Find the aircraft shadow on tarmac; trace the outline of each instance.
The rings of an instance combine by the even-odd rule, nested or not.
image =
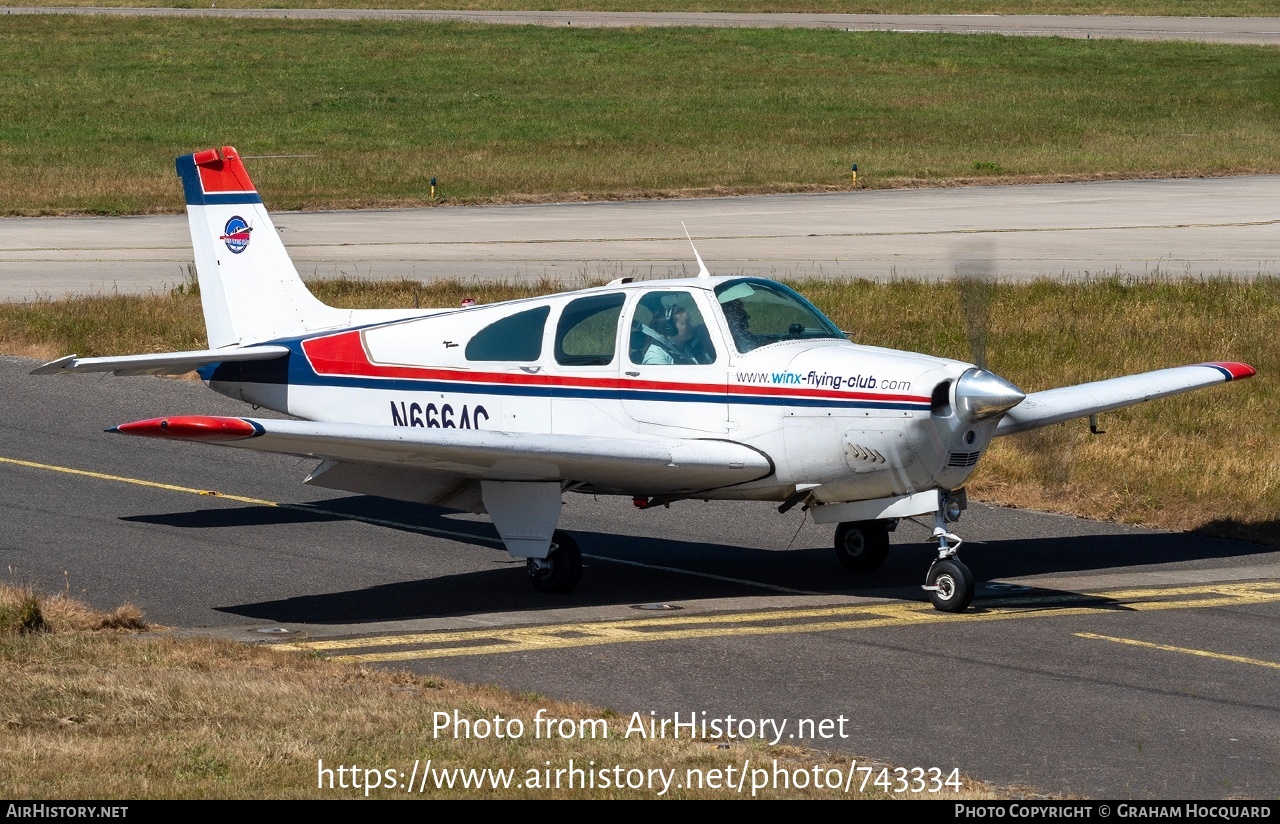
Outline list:
[[[291,623],[358,623],[495,612],[529,611],[598,605],[637,604],[794,593],[838,593],[923,601],[920,582],[936,551],[903,529],[894,539],[894,549],[884,567],[875,573],[853,574],[841,569],[828,546],[778,550],[580,530],[573,531],[586,557],[582,585],[571,595],[557,596],[536,592],[523,581],[524,563],[500,550],[493,527],[487,522],[443,518],[445,511],[365,496],[354,496],[283,507],[252,506],[126,517],[121,520],[195,529],[213,529],[341,520],[352,516],[385,521],[375,527],[428,536],[438,530],[448,531],[448,540],[492,549],[497,568],[293,598],[218,607],[222,611],[254,619]],[[1193,534],[1127,533],[1024,538],[1013,540],[969,541],[962,553],[980,583],[977,609],[985,596],[1007,594],[985,590],[980,582],[1032,575],[1091,572],[1276,553],[1272,547]],[[1019,598],[1033,595],[1047,607],[1084,605],[1078,594],[1065,599],[1046,589],[1017,592]],[[1104,607],[1107,599],[1090,599],[1091,605]]]

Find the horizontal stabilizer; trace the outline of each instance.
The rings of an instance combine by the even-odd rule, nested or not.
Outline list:
[[[1133,405],[1216,384],[1253,376],[1257,371],[1247,364],[1232,362],[1214,362],[1166,369],[1028,394],[1022,402],[1005,414],[996,431],[997,436],[1012,434]]]
[[[408,427],[206,416],[175,416],[122,424],[110,431],[123,434],[217,443],[222,445],[350,463],[414,468],[449,473],[457,477],[509,481],[559,481],[585,483],[593,488],[637,495],[686,494],[749,482],[772,474],[774,466],[767,456],[745,445],[721,440],[631,439],[505,432],[470,429]]]
[[[32,371],[33,375],[63,374],[74,372],[112,372],[117,375],[177,375],[192,371],[201,366],[220,362],[268,360],[286,356],[290,351],[287,347],[274,345],[262,345],[221,349],[109,357],[81,358],[76,355],[70,355],[43,365]]]

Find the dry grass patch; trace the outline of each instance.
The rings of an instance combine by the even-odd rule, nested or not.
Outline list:
[[[148,626],[140,609],[128,603],[108,612],[97,611],[64,593],[41,597],[32,587],[24,585],[0,584],[0,636],[22,635],[43,632],[91,632],[109,630],[146,630]]]

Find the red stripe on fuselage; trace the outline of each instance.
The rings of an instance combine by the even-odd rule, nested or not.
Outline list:
[[[193,158],[199,174],[203,191],[207,194],[238,193],[250,193],[255,192],[254,186],[236,150],[232,147],[223,147],[221,160],[213,149],[195,154]]]
[[[814,398],[841,400],[928,404],[929,397],[898,394],[758,386],[635,380],[627,379],[503,373],[407,366],[373,364],[365,348],[360,331],[355,330],[303,341],[302,347],[314,371],[319,375],[339,377],[357,377],[552,387],[571,387],[721,394],[726,395]],[[460,387],[462,391],[483,392],[483,387]]]

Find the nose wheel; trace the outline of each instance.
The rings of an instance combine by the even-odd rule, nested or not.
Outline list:
[[[972,602],[975,590],[974,578],[967,566],[957,559],[953,557],[936,560],[928,571],[925,588],[930,601],[936,609],[946,612],[958,613],[964,611]]]
[[[941,500],[939,510],[934,514],[935,524],[933,538],[938,541],[938,556],[928,571],[923,588],[934,607],[940,611],[958,613],[969,607],[973,600],[975,592],[975,581],[972,573],[956,555],[963,540],[947,530],[948,522],[957,520],[964,505],[962,497],[955,499],[949,493]],[[947,505],[954,500],[961,500],[959,508]]]
[[[549,553],[545,559],[528,558],[527,569],[530,581],[536,590],[543,592],[565,594],[573,591],[579,583],[582,569],[581,553],[576,541],[563,531],[557,529],[553,535]]]

